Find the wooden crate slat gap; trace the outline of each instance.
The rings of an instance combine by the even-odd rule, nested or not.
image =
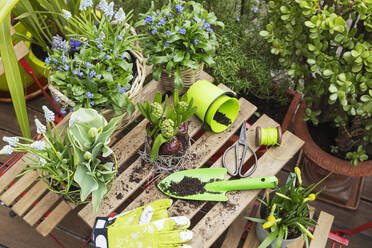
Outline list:
[[[239,101],[242,109],[244,109],[244,112],[240,112],[237,118],[230,128],[224,132],[217,134],[215,134],[209,131],[203,134],[193,145],[197,148],[193,151],[197,154],[196,158],[186,165],[186,169],[193,169],[201,167],[209,158],[215,154],[234,133],[239,130],[243,122],[251,116],[255,112],[256,108],[243,98],[242,97]],[[152,183],[150,187],[147,189],[134,200],[132,201],[126,209],[127,210],[133,209],[142,205],[150,203],[152,201],[159,199],[165,198],[167,197],[156,188],[156,183]]]

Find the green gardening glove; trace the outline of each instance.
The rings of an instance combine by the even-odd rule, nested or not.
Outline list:
[[[188,218],[184,216],[179,217],[175,217],[167,218],[151,222],[152,223],[141,225],[135,225],[115,227],[109,226],[108,228],[108,246],[97,246],[103,248],[162,248],[181,248],[191,247],[187,245],[182,244],[189,241],[192,239],[192,232],[185,229],[190,226],[190,222]]]
[[[149,222],[169,217],[167,210],[171,205],[173,200],[169,199],[164,199],[156,201],[149,204],[121,214],[111,218],[103,217],[97,217],[93,230],[92,235],[92,240],[94,243],[99,235],[101,240],[103,238],[107,239],[107,227],[115,228],[120,227],[132,225],[141,225],[151,223]]]

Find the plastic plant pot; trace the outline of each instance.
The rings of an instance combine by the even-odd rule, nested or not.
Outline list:
[[[29,75],[28,74],[23,67],[19,64],[19,68],[24,88],[26,88],[34,83],[34,82],[33,78]],[[6,78],[4,73],[0,75],[0,91],[4,91],[8,92],[9,91]],[[29,38],[31,38],[31,34],[27,32],[27,31],[21,23],[17,23],[17,24],[13,26],[16,31],[27,36]],[[28,57],[31,52],[31,49],[29,53],[29,54],[25,56],[26,61],[30,64],[33,70],[36,70],[35,65],[33,65]],[[26,41],[24,41],[25,44],[28,49],[30,49],[30,42]],[[21,40],[14,38],[13,41],[15,45],[17,43]]]
[[[240,106],[239,101],[235,98],[230,96],[235,95],[231,92],[225,91],[206,80],[199,80],[192,85],[187,92],[188,99],[193,98],[194,104],[197,108],[196,114],[204,123],[208,124],[212,131],[218,133],[225,131],[235,120],[238,115]]]

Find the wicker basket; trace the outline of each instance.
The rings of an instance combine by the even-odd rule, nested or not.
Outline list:
[[[184,94],[190,88],[193,83],[199,80],[204,67],[204,63],[202,63],[197,70],[189,68],[185,70],[181,70],[181,74],[183,85],[183,89],[178,91],[182,94]],[[164,69],[161,74],[160,81],[163,87],[166,91],[174,91],[175,87],[174,78],[174,74],[173,72],[170,76]]]
[[[131,89],[126,93],[131,101],[135,106],[139,100],[142,92],[143,86],[144,81],[146,76],[146,62],[143,56],[141,51],[130,51],[136,58],[137,76],[132,83]],[[68,109],[75,106],[75,103],[61,92],[58,87],[54,85],[50,82],[48,86],[51,93],[54,98],[58,97],[59,100],[58,105],[61,108]],[[119,132],[125,128],[126,124],[130,122],[135,116],[134,112],[131,116],[126,110],[124,115],[120,122],[119,122],[115,133]],[[109,121],[114,117],[118,115],[113,111],[115,110],[109,109],[103,109],[101,112],[107,121]],[[132,34],[136,34],[135,30],[132,27],[131,32]],[[135,46],[139,47],[138,41]],[[135,111],[137,113],[137,107]]]

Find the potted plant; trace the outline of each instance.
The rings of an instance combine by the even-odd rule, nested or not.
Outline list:
[[[147,13],[141,15],[143,19],[135,25],[143,27],[145,38],[142,43],[144,51],[144,55],[148,57],[148,64],[153,65],[152,73],[154,80],[159,80],[167,90],[172,90],[176,88],[184,93],[195,81],[199,80],[200,73],[203,69],[204,63],[209,65],[214,63],[213,57],[218,43],[213,28],[215,26],[223,27],[223,23],[218,21],[214,14],[204,9],[202,5],[193,1],[171,0],[168,5],[164,5],[160,10],[155,10],[153,5]]]
[[[371,147],[372,135],[372,83],[372,66],[371,17],[367,14],[372,12],[372,4],[367,0],[349,1],[309,1],[299,0],[293,1],[282,0],[269,2],[269,11],[272,18],[266,29],[259,34],[272,43],[271,52],[280,56],[279,61],[284,68],[288,69],[288,74],[296,84],[297,90],[303,93],[305,101],[300,108],[296,116],[295,129],[296,134],[306,142],[303,149],[306,160],[312,165],[311,171],[316,172],[319,167],[324,169],[317,178],[331,171],[335,173],[330,177],[338,180],[338,184],[333,180],[328,180],[328,184],[333,181],[337,185],[345,185],[346,181],[351,182],[344,176],[366,176],[372,173]],[[313,139],[316,128],[308,129],[311,121],[313,125],[330,125],[326,132],[319,133],[318,137],[325,137],[336,129],[335,135],[328,138],[332,141],[321,147]],[[346,191],[343,186],[339,192]],[[345,21],[351,20],[350,25]],[[312,130],[313,136],[309,135]]]
[[[320,191],[313,193],[312,192],[326,177],[320,181],[305,188],[302,184],[301,172],[299,168],[295,166],[295,173],[290,173],[286,184],[281,187],[277,187],[270,195],[267,191],[265,199],[258,199],[261,203],[259,213],[261,218],[245,217],[248,219],[257,223],[256,228],[256,232],[258,239],[262,242],[259,247],[260,248],[270,247],[273,248],[284,248],[298,238],[303,237],[307,248],[309,246],[308,237],[314,239],[313,235],[308,229],[308,227],[315,227],[316,221],[311,218],[309,210],[308,203],[315,200]]]
[[[54,122],[54,113],[45,106],[43,106],[46,122],[44,126],[37,118],[35,120],[38,136],[36,141],[22,137],[3,137],[3,140],[9,143],[0,150],[0,154],[10,154],[13,152],[27,152],[34,156],[27,156],[32,162],[25,168],[23,173],[36,170],[39,174],[39,179],[45,182],[49,190],[61,195],[66,200],[74,204],[81,204],[91,200],[94,210],[96,212],[100,202],[109,189],[109,184],[117,172],[116,157],[108,145],[110,138],[120,120],[121,116],[114,118],[108,123],[103,116],[93,109],[86,109],[82,108],[72,114],[68,125],[60,133],[56,128]]]
[[[159,93],[156,94],[152,103],[145,101],[144,104],[138,103],[138,107],[143,115],[149,122],[146,127],[147,136],[145,142],[145,150],[142,157],[145,161],[157,166],[161,170],[162,168],[166,170],[179,170],[187,157],[187,152],[190,146],[190,138],[188,134],[188,123],[185,121],[192,116],[196,111],[196,107],[193,106],[193,99],[187,99],[187,95],[183,95],[181,101],[179,101],[178,91],[175,89],[173,100],[173,106],[169,106],[167,110],[168,94],[162,104],[162,95]]]
[[[57,98],[64,109],[71,108],[78,109],[82,107],[100,110],[106,118],[110,119],[114,116],[125,114],[125,118],[121,121],[120,126],[124,126],[130,119],[135,109],[135,105],[140,95],[145,75],[143,59],[136,44],[138,37],[131,32],[131,26],[127,24],[131,17],[131,13],[125,14],[121,8],[115,13],[112,5],[103,0],[98,6],[101,12],[93,12],[78,18],[69,17],[68,22],[75,27],[78,33],[67,35],[71,38],[69,42],[58,36],[53,37],[52,50],[46,62],[51,70],[49,77],[50,83],[49,87],[53,95]]]

